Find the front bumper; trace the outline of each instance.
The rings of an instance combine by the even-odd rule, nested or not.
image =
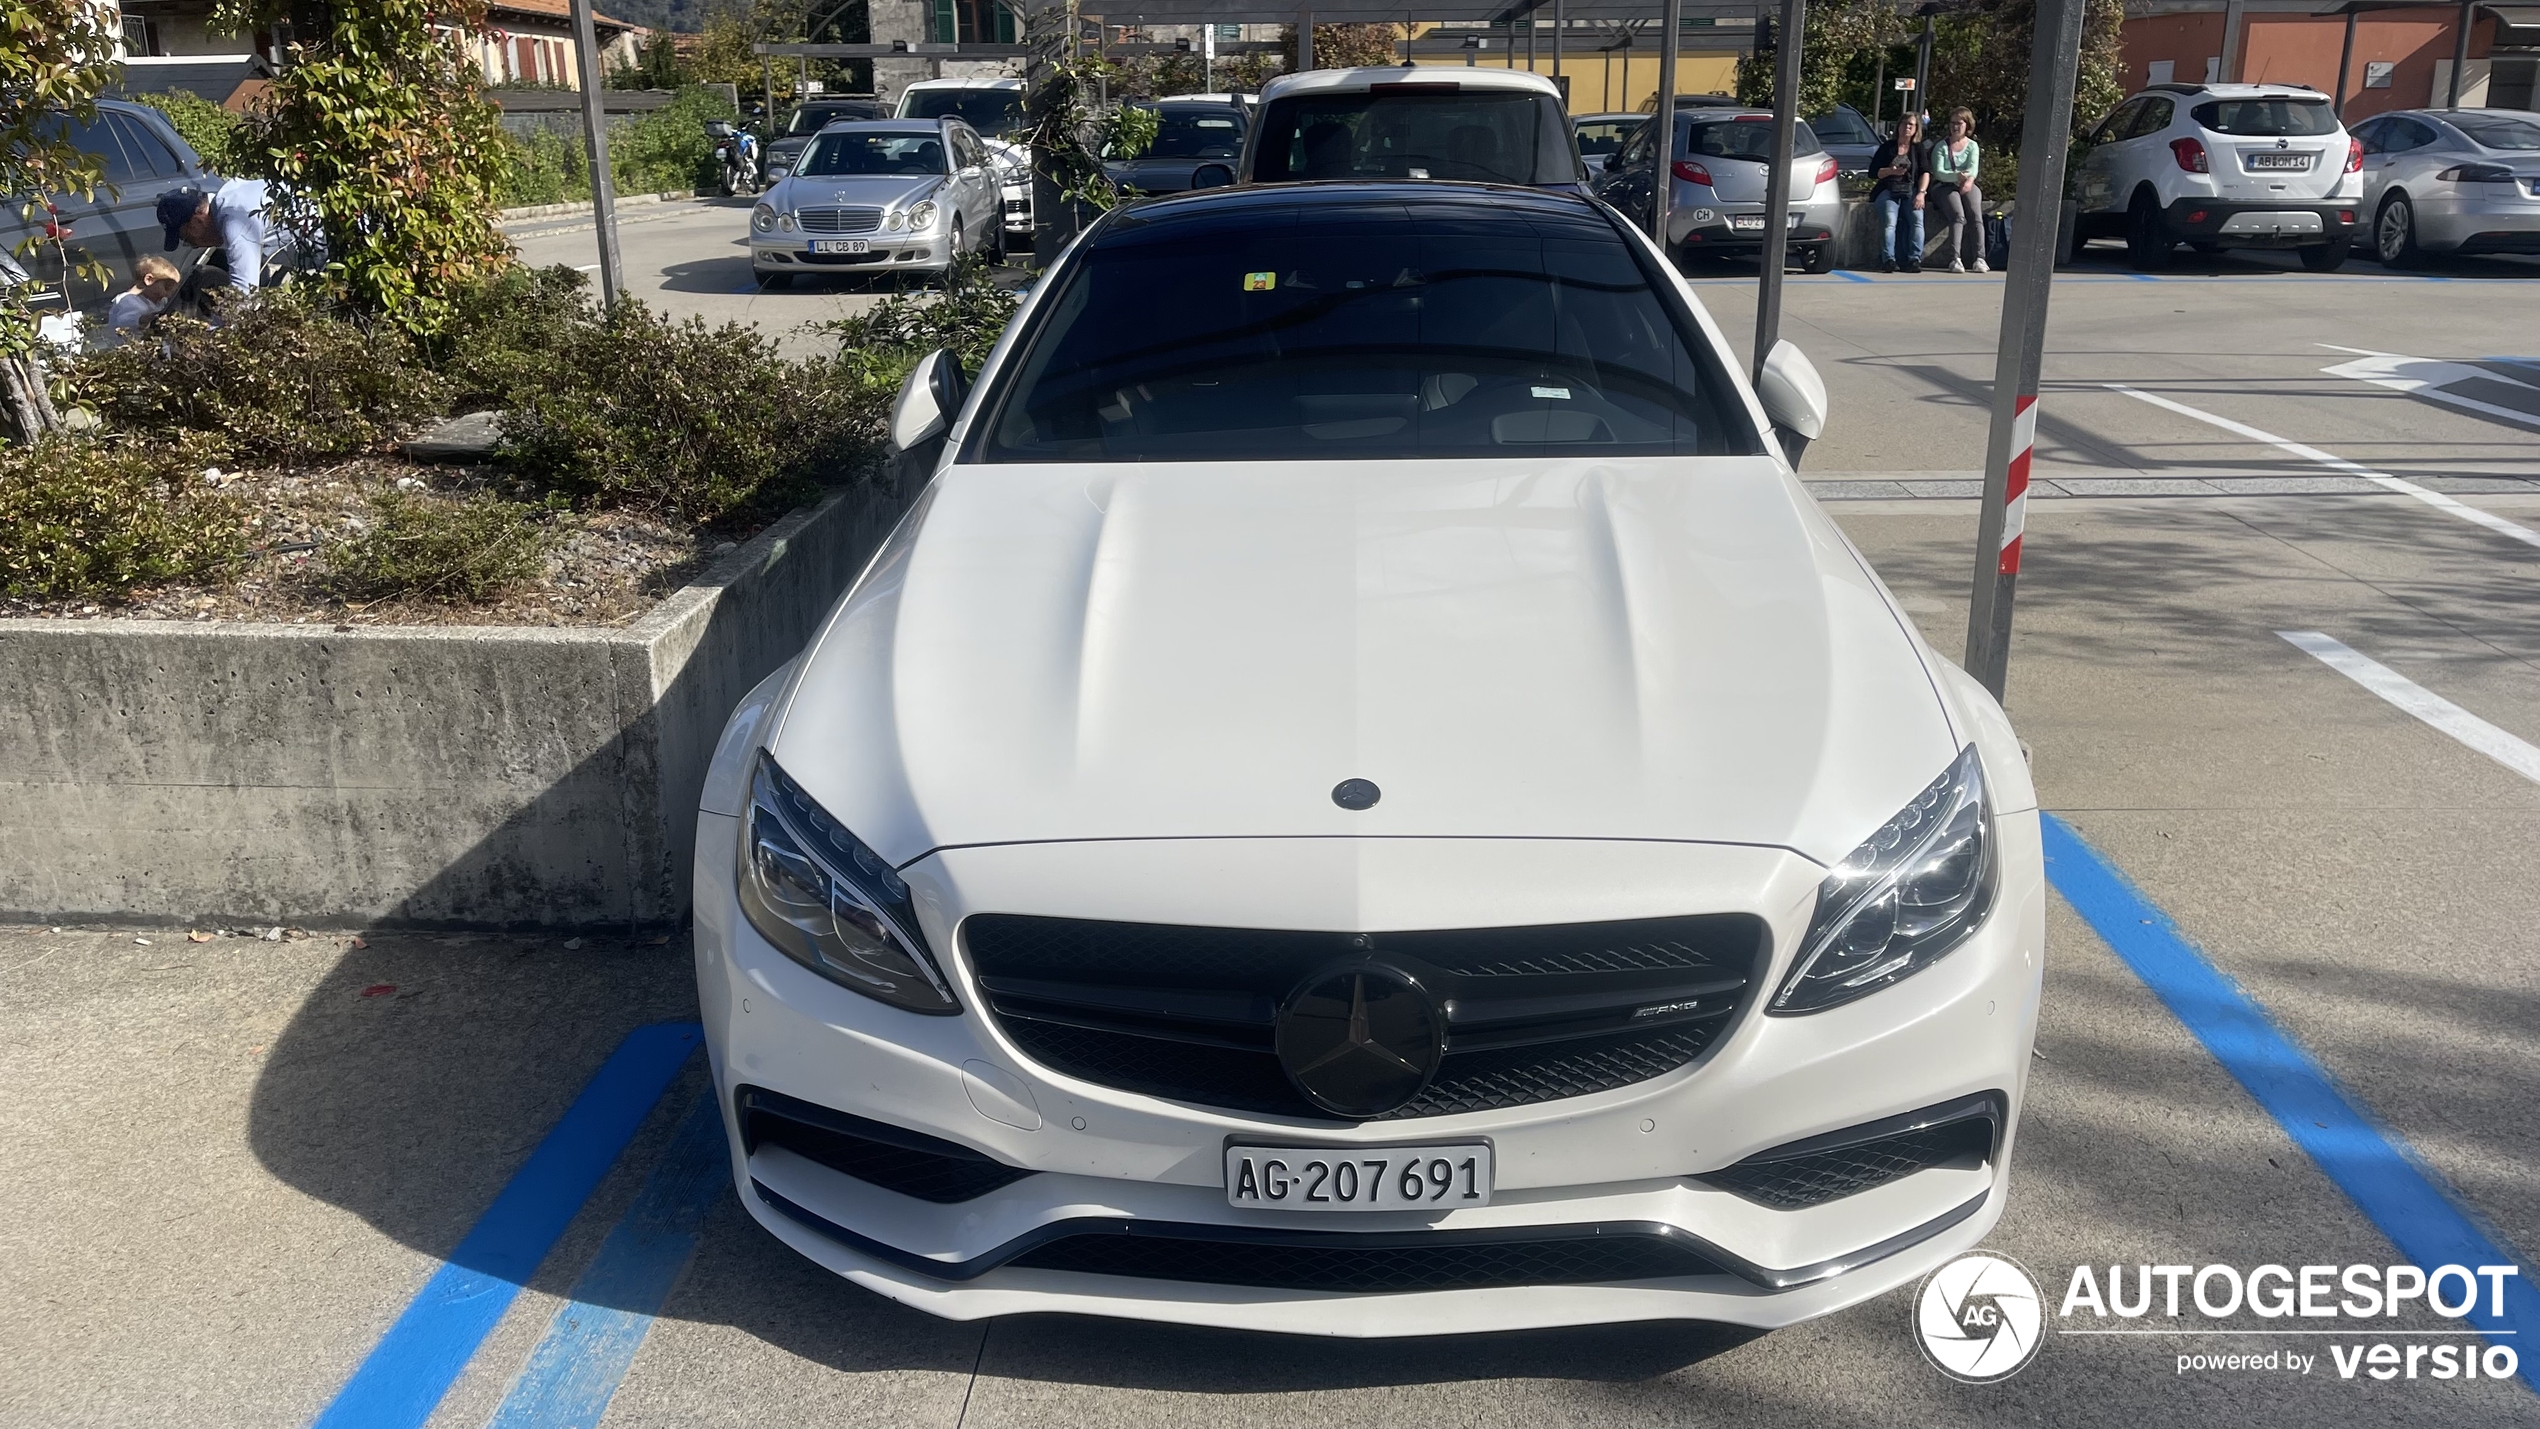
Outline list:
[[[2305,201],[2245,201],[2192,197],[2172,201],[2164,217],[2171,234],[2181,241],[2211,243],[2224,247],[2302,247],[2352,239],[2362,232],[2357,200]]]
[[[1030,184],[1007,185],[1000,191],[1004,225],[1009,233],[1029,234],[1034,226]]]
[[[904,235],[873,234],[863,237],[869,248],[864,254],[825,254],[812,252],[812,238],[799,234],[751,234],[750,247],[753,268],[756,273],[846,274],[892,270],[932,271],[947,268],[952,260],[950,236],[941,230],[915,239]]]
[[[954,1319],[1047,1310],[1346,1337],[1447,1333],[1651,1319],[1700,1319],[1771,1328],[1820,1315],[1903,1284],[1981,1240],[1999,1217],[2036,1014],[2044,902],[2034,813],[1999,819],[2005,881],[1989,923],[1934,967],[1850,1006],[1803,1018],[1765,1018],[1751,1008],[1702,1062],[1617,1090],[1498,1110],[1351,1125],[1223,1111],[1119,1090],[1048,1070],[1022,1055],[979,1003],[965,965],[949,968],[966,1006],[958,1018],[903,1014],[817,977],[761,942],[731,895],[738,821],[707,813],[698,833],[697,959],[706,1032],[723,1104],[764,1089],[1034,1173],[946,1204],[887,1189],[775,1144],[745,1146],[737,1116],[730,1127],[735,1181],[752,1216],[799,1252],[881,1295]],[[1744,906],[1772,924],[1778,978],[1823,870],[1786,852],[1682,846],[1400,841],[1341,854],[1277,839],[973,848],[934,855],[907,870],[939,954],[964,910],[1024,908],[1055,915],[1279,927],[1278,897],[1336,855],[1401,891],[1377,928],[1578,921],[1581,888],[1608,918]],[[1372,1292],[1050,1268],[1034,1249],[1082,1233],[1201,1244],[1320,1241],[1365,1248],[1637,1236],[1656,1246],[1648,1273],[1597,1282]],[[1499,1166],[1491,1205],[1449,1212],[1291,1213],[1229,1208],[1221,1161],[1229,1139],[1339,1147],[1487,1138]],[[1989,1161],[1929,1168],[1825,1203],[1782,1210],[1697,1178],[1801,1139],[1983,1094],[1999,1094],[2004,1131]],[[1172,907],[1193,886],[1225,890],[1230,867],[1253,906]]]

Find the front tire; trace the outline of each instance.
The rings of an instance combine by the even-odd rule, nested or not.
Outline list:
[[[2386,199],[2375,219],[2374,230],[2375,255],[2384,266],[2396,268],[2417,266],[2424,261],[2424,253],[2418,242],[2412,204],[2405,194],[2395,194]]]
[[[2163,216],[2150,192],[2138,193],[2128,210],[2126,236],[2129,259],[2135,270],[2148,272],[2158,271],[2167,267],[2175,241],[2169,233]]]
[[[2352,238],[2341,238],[2325,244],[2301,247],[2297,252],[2304,269],[2314,272],[2333,272],[2342,267],[2350,254]]]

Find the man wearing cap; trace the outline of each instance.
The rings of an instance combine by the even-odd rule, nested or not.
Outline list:
[[[261,285],[268,260],[295,246],[288,232],[268,218],[269,186],[262,180],[228,179],[209,192],[191,184],[162,193],[156,203],[156,218],[165,227],[166,251],[175,251],[181,244],[216,250],[226,270],[226,285],[236,294],[250,293]]]

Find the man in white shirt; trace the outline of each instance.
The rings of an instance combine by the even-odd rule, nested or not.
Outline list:
[[[268,262],[294,247],[293,237],[269,215],[270,187],[263,180],[228,179],[211,192],[190,184],[161,194],[155,211],[166,232],[166,250],[173,251],[182,245],[218,249],[227,270],[227,285],[238,294],[251,293],[263,283]]]

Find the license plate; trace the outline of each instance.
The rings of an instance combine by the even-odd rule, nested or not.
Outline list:
[[[810,248],[814,254],[863,254],[869,252],[869,240],[859,239],[825,239],[811,241]]]
[[[2311,165],[2312,157],[2309,153],[2257,153],[2246,156],[2247,167],[2252,171],[2307,171]]]
[[[1237,1145],[1225,1149],[1225,1182],[1228,1204],[1234,1208],[1303,1211],[1369,1211],[1436,1210],[1489,1205],[1493,1178],[1492,1147],[1486,1143],[1348,1148]]]
[[[1763,215],[1730,215],[1730,226],[1733,231],[1761,231],[1766,224]]]

